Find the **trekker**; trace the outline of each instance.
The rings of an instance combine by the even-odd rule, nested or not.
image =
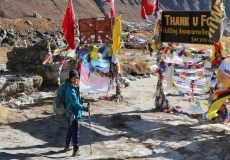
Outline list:
[[[82,100],[79,89],[80,81],[78,72],[75,70],[71,70],[69,73],[69,80],[70,82],[66,89],[65,96],[65,105],[67,108],[67,112],[66,116],[68,123],[69,128],[68,129],[66,136],[65,142],[65,146],[64,150],[65,152],[71,150],[70,147],[70,143],[72,139],[73,150],[73,152],[72,156],[79,155],[79,137],[80,121],[82,118],[82,111],[85,111],[90,112],[90,109],[82,105]],[[68,111],[72,111],[72,115],[70,115],[69,116]]]

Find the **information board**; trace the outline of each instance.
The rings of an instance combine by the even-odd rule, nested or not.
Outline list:
[[[88,44],[105,43],[111,43],[112,41],[112,33],[113,19],[111,18],[90,18],[88,19],[80,19],[78,20],[79,24],[80,38],[80,44]]]
[[[204,44],[211,44],[213,43],[211,39],[209,37],[209,27],[210,11],[163,11],[162,14],[162,22],[161,41],[164,42],[187,43]]]

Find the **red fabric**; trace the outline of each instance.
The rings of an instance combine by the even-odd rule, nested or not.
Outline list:
[[[66,14],[63,21],[62,25],[62,29],[64,33],[64,37],[65,37],[71,49],[75,49],[74,32],[74,25],[75,19],[73,7],[72,2],[72,0],[68,0],[68,6],[66,10]]]
[[[78,63],[77,65],[77,69],[78,73],[81,73],[81,63]]]
[[[111,6],[109,13],[109,17],[112,18],[110,17],[115,17],[115,13],[114,4],[114,2]]]
[[[60,51],[68,51],[70,48],[70,46],[66,47],[68,48],[64,48]]]
[[[144,19],[148,19],[147,15],[146,14],[145,9],[142,5],[141,10],[141,17]]]
[[[109,77],[111,75],[109,73],[105,73],[104,75],[105,77]]]
[[[115,17],[115,13],[114,4],[114,0],[106,0],[106,2],[110,3],[109,17],[112,18],[110,17]]]
[[[146,15],[152,15],[157,9],[158,11],[158,0],[142,0],[142,9],[144,7]],[[144,18],[143,15],[142,18]]]

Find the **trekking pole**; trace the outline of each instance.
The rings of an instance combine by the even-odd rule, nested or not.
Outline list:
[[[92,139],[91,135],[91,131],[90,132],[90,153],[92,157],[92,148],[91,143]],[[90,112],[89,111],[88,121],[90,130],[91,130],[91,124]],[[89,110],[90,108],[90,103],[88,101],[87,106]]]

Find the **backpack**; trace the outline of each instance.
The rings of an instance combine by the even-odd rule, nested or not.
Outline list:
[[[65,103],[64,101],[65,97],[65,93],[67,86],[68,83],[66,79],[66,82],[64,82],[59,86],[55,92],[55,97],[53,101],[53,109],[55,114],[58,115],[64,115],[66,111]]]
[[[72,105],[71,107],[70,103],[66,109],[66,118],[67,116],[70,120],[70,125],[71,123],[75,118],[74,112],[72,110]]]

